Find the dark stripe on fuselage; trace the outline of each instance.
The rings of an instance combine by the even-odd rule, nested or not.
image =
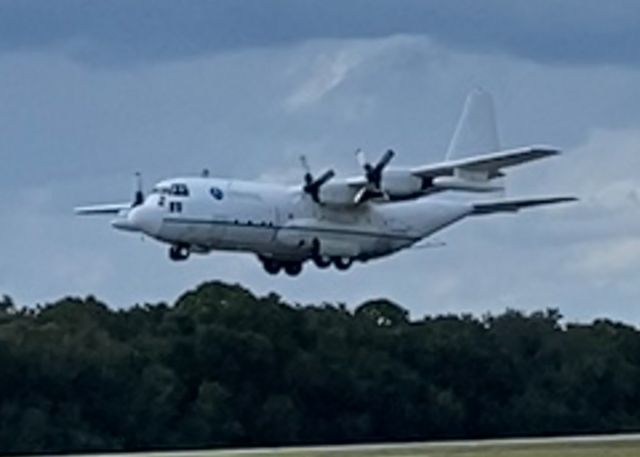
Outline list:
[[[164,218],[163,222],[167,223],[184,224],[212,225],[259,229],[265,229],[278,231],[282,230],[325,233],[350,236],[360,236],[376,238],[385,238],[400,241],[417,242],[423,238],[384,232],[374,232],[358,230],[320,227],[308,227],[284,226],[255,223],[245,223],[241,222],[199,219],[173,218]]]

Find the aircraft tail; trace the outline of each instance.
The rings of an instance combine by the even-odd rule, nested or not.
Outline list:
[[[459,159],[499,151],[500,149],[493,101],[491,95],[482,89],[476,88],[467,96],[460,119],[455,130],[446,154],[446,160]]]
[[[493,153],[500,151],[494,104],[491,95],[479,87],[468,93],[463,109],[446,154],[446,161],[453,161]],[[504,195],[506,182],[503,175],[493,176],[489,173],[460,167],[454,170],[454,180],[462,183],[463,188],[470,188],[475,185],[484,192],[496,192]],[[490,185],[488,184],[491,180],[495,181]]]

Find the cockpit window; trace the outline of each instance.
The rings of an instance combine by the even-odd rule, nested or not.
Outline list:
[[[187,186],[185,184],[181,183],[176,183],[171,185],[171,187],[170,194],[174,196],[189,196],[189,190]]]
[[[152,194],[169,195],[171,192],[170,188],[166,187],[154,187],[151,192]]]

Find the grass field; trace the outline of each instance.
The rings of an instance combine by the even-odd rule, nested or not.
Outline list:
[[[272,457],[276,456],[295,457],[464,457],[640,457],[640,435],[623,435],[619,436],[507,440],[419,444],[382,445],[334,447],[268,449],[252,450],[218,451],[176,452],[129,454],[127,456],[146,457]]]

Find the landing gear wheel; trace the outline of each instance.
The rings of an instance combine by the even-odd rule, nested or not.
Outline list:
[[[321,269],[325,269],[332,265],[332,261],[330,258],[318,255],[313,257],[313,261],[316,266]]]
[[[341,271],[345,271],[349,269],[352,265],[353,264],[353,260],[349,258],[335,257],[337,258],[333,258],[333,263],[336,268]]]
[[[171,260],[176,261],[183,261],[188,259],[190,254],[190,250],[188,246],[180,245],[175,245],[170,247],[169,252],[169,256]]]
[[[263,262],[263,266],[266,272],[272,275],[277,275],[282,269],[282,264],[279,262],[275,260],[271,259],[264,259]]]
[[[302,264],[297,262],[293,262],[285,264],[284,268],[287,275],[294,277],[299,275],[302,271]]]

